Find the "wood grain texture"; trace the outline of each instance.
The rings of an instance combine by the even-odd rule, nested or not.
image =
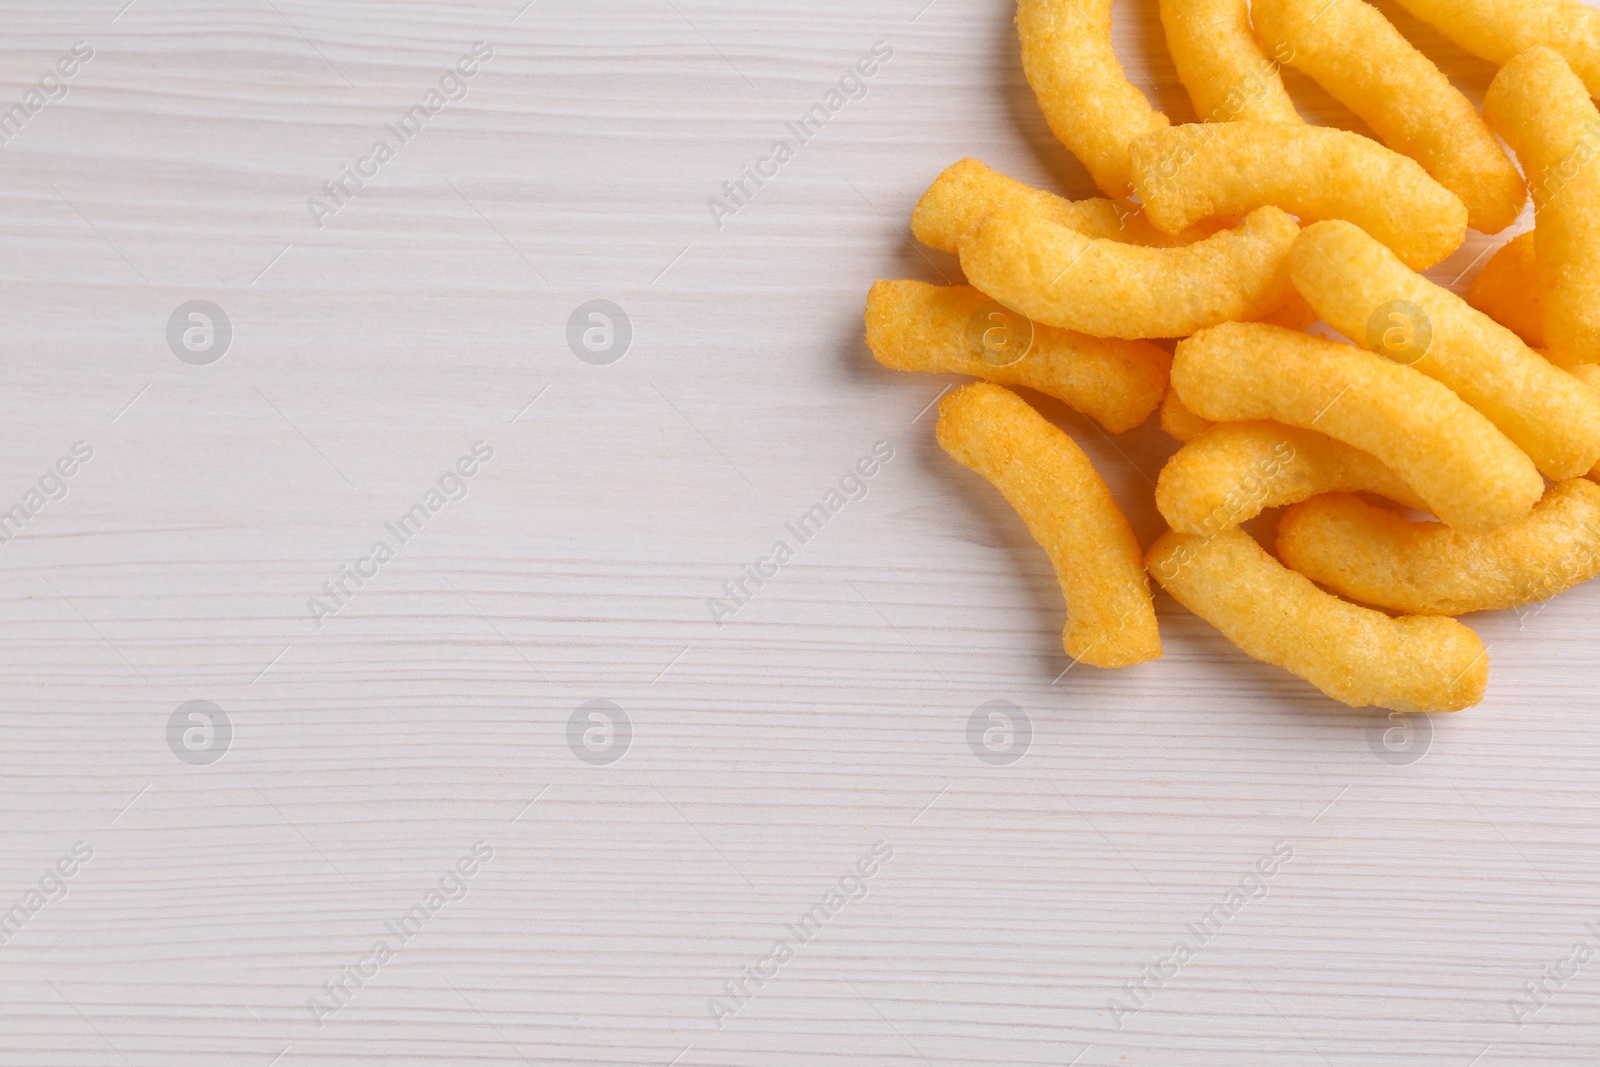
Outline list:
[[[1,151],[0,262],[7,325],[0,346],[0,509],[20,499],[77,440],[95,456],[0,552],[0,918],[79,840],[94,857],[0,948],[0,1064],[22,1067],[521,1063],[770,1067],[828,1064],[1580,1065],[1600,1052],[1600,962],[1589,963],[1518,1029],[1506,1004],[1600,922],[1593,664],[1600,591],[1584,587],[1533,613],[1472,618],[1494,658],[1489,702],[1435,723],[1425,759],[1387,764],[1368,745],[1374,722],[1243,656],[1162,596],[1167,659],[1115,674],[1068,666],[1059,648],[1062,605],[1045,558],[991,490],[938,452],[927,406],[950,382],[882,371],[860,343],[860,309],[874,277],[958,278],[955,260],[907,242],[909,207],[940,168],[965,155],[1076,196],[1091,192],[1084,171],[1051,141],[1020,72],[1008,4],[957,0],[719,5],[700,0],[398,2],[394,0],[68,0],[1,4],[0,102],[17,101],[79,39],[96,55]],[[481,74],[321,229],[306,206],[478,40],[495,47]],[[706,205],[879,40],[895,57],[720,230]],[[895,458],[735,616],[716,626],[706,606],[880,440]],[[480,439],[495,456],[319,630],[305,606]],[[1046,408],[1096,460],[1147,545],[1161,529],[1149,484],[1175,446],[1152,424],[1113,441],[1059,406]],[[1106,1001],[1155,963],[1279,841],[1294,859],[1119,1030]],[[306,1007],[479,840],[494,857],[320,1028]],[[719,1029],[707,1008],[879,841],[894,856]],[[1135,78],[1176,121],[1189,118],[1149,2],[1118,6],[1117,40]],[[592,298],[623,306],[634,340],[619,363],[592,367],[567,349],[568,316]],[[191,367],[168,350],[168,317],[195,298],[223,306],[235,336],[219,363]],[[626,709],[634,735],[624,759],[593,767],[567,747],[568,716],[596,698]],[[191,699],[218,703],[235,730],[221,761],[190,766],[168,749],[168,718]],[[1026,710],[1032,747],[1011,766],[985,765],[967,745],[968,717],[991,699]],[[1477,98],[1493,72],[1388,6],[1385,10]],[[1291,71],[1289,88],[1317,120],[1360,127]],[[1433,275],[1450,283],[1500,240],[1477,237]]]

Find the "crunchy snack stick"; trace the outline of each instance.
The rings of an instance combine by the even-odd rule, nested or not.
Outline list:
[[[1359,0],[1253,0],[1252,13],[1261,39],[1364,119],[1391,148],[1414,159],[1467,206],[1469,225],[1485,233],[1495,233],[1514,222],[1528,198],[1521,177],[1474,107],[1428,58],[1414,48],[1377,9]]]
[[[1260,319],[1283,306],[1294,292],[1287,278],[1287,252],[1300,232],[1298,224],[1281,210],[1267,206],[1251,213],[1240,226],[1185,247],[1166,249],[1141,248],[1086,236],[1050,221],[1036,211],[1012,207],[996,210],[960,243],[961,265],[974,286],[1036,321],[1097,336],[1131,339],[1185,336],[1202,327],[1228,321]]]
[[[1235,529],[1208,539],[1168,531],[1153,547],[1147,559],[1150,572],[1175,599],[1211,624],[1251,657],[1283,668],[1313,684],[1329,696],[1352,707],[1376,706],[1401,711],[1455,712],[1480,702],[1487,686],[1487,652],[1475,633],[1455,620],[1428,616],[1390,617],[1378,611],[1344,602],[1278,563],[1247,534]]]
[[[1055,136],[1083,162],[1104,193],[1115,198],[1125,197],[1130,183],[1128,145],[1135,136],[1168,124],[1167,118],[1151,106],[1147,98],[1129,83],[1111,42],[1111,0],[1018,0],[1016,17],[1024,71]]]
[[[1583,80],[1592,96],[1600,94],[1600,12],[1576,0],[1398,0],[1399,4],[1420,19],[1433,25],[1446,37],[1467,51],[1502,67],[1522,52],[1541,45],[1557,50]]]
[[[1250,321],[1256,321],[1298,331],[1307,329],[1317,321],[1318,315],[1297,291],[1291,290],[1289,296],[1281,306],[1273,311]]]
[[[1154,247],[1176,247],[1203,238],[1206,234],[1192,230],[1172,236],[1153,227],[1142,210],[1128,204],[1100,198],[1072,201],[1027,185],[995,171],[977,159],[967,158],[955,163],[940,174],[917,204],[912,217],[912,232],[923,243],[946,252],[957,253],[959,240],[994,210],[1005,207],[1030,208],[1051,221],[1092,237]]]
[[[940,445],[957,461],[977,472],[999,489],[1050,556],[1067,603],[1069,619],[1063,634],[1063,648],[1075,660],[1105,668],[1129,666],[1162,656],[1156,618],[1137,540],[1102,479],[1078,446],[1019,397],[995,384],[975,383],[950,393],[941,403],[937,434]]]
[[[1276,64],[1263,53],[1251,27],[1248,0],[1161,0],[1159,8],[1168,48],[1197,113],[1206,122],[1253,120],[1298,123],[1303,121],[1281,81]]]
[[[1411,522],[1345,494],[1324,495],[1295,506],[1284,515],[1278,530],[1277,550],[1286,564],[1312,580],[1363,603],[1405,613],[1447,615],[1512,608],[1551,597],[1600,574],[1600,486],[1583,478],[1555,484],[1527,519],[1484,534],[1465,534],[1436,522]]]
[[[1411,507],[1425,507],[1415,492],[1393,471],[1372,456],[1319,433],[1264,421],[1220,424],[1188,444],[1171,458],[1157,480],[1156,501],[1163,517],[1176,532],[1211,536],[1249,521],[1267,508],[1280,507],[1333,491],[1371,491]]]
[[[1462,530],[1489,530],[1525,517],[1543,492],[1543,481],[1531,461],[1482,415],[1446,387],[1416,371],[1357,348],[1262,324],[1228,323],[1201,332],[1177,345],[1171,379],[1185,405],[1200,417],[1222,422],[1265,419],[1320,432],[1371,454],[1395,471],[1441,519]]]
[[[1577,364],[1565,369],[1571,374],[1590,388],[1600,392],[1600,364]]]
[[[1205,219],[1237,217],[1268,203],[1300,217],[1302,221],[1348,219],[1385,244],[1416,270],[1434,266],[1458,248],[1465,238],[1468,212],[1456,195],[1438,183],[1416,162],[1358,134],[1326,127],[1261,122],[1174,126],[1141,136],[1131,144],[1134,187],[1153,225],[1170,232],[1180,232]]]
[[[1546,346],[1543,299],[1535,252],[1535,231],[1529,231],[1514,238],[1495,253],[1472,284],[1467,295],[1468,303],[1519,335],[1531,348],[1540,349]]]
[[[1219,424],[1199,417],[1185,406],[1175,390],[1170,386],[1162,401],[1159,418],[1161,427],[1165,433],[1184,443],[1195,440]]]
[[[879,363],[897,370],[968,374],[1002,385],[1023,385],[1055,397],[1098,420],[1111,433],[1121,433],[1146,421],[1166,391],[1171,360],[1167,353],[1148,342],[1102,339],[1031,323],[970,286],[939,287],[916,281],[877,281],[870,291],[866,313],[866,339]]]
[[[1524,345],[1517,336],[1449,291],[1406,268],[1389,250],[1350,222],[1318,222],[1303,232],[1292,253],[1292,277],[1298,289],[1331,326],[1374,351],[1443,383],[1492,421],[1554,481],[1581,476],[1600,462],[1600,398]]]
[[[1528,50],[1508,63],[1496,76],[1485,99],[1485,116],[1496,131],[1513,147],[1528,174],[1537,213],[1536,258],[1543,291],[1545,327],[1551,358],[1561,364],[1600,362],[1600,162],[1600,116],[1582,83],[1555,51],[1541,47]]]

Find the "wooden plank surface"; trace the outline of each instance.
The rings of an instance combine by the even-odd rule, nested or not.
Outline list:
[[[22,1067],[359,1064],[850,1065],[1579,1065],[1600,1056],[1600,961],[1582,963],[1520,1027],[1508,1002],[1600,935],[1593,657],[1600,589],[1580,589],[1538,611],[1469,619],[1492,650],[1492,690],[1481,709],[1433,723],[1420,760],[1378,757],[1387,721],[1339,709],[1290,676],[1248,660],[1167,598],[1159,599],[1167,659],[1116,674],[1069,666],[1058,644],[1063,608],[1046,560],[991,491],[937,450],[928,405],[950,381],[881,371],[859,341],[861,301],[874,277],[959,278],[954,260],[908,242],[909,207],[941,167],[965,155],[1076,196],[1092,192],[1081,167],[1052,141],[1021,76],[1009,4],[971,0],[504,2],[70,0],[1,4],[0,104],[18,102],[81,40],[94,54],[0,150],[5,332],[0,345],[0,510],[63,486],[0,550],[0,920],[22,908],[0,950],[0,1064]],[[707,205],[878,42],[893,53],[854,99],[721,226]],[[1070,411],[1049,409],[1103,469],[1146,544],[1160,531],[1149,484],[1175,446],[1151,425],[1112,441]],[[1154,3],[1117,4],[1117,40],[1135,79],[1174,119],[1191,118],[1161,41]],[[604,366],[576,358],[568,320],[590,300],[611,300],[632,324],[627,354]],[[227,353],[205,366],[176,358],[168,320],[190,300],[212,301],[232,324]],[[1021,760],[985,763],[968,741],[969,720],[991,700],[1021,708],[1032,736]],[[882,441],[894,454],[818,535],[802,543],[786,530]],[[569,720],[591,700],[624,710],[631,733],[621,759],[570,745]],[[388,132],[478,41],[493,52],[409,141]],[[707,605],[781,538],[794,556],[720,626]],[[319,228],[308,203],[382,139],[395,151]],[[1477,99],[1494,71],[1385,7]],[[232,734],[182,740],[191,700],[221,708]],[[1492,240],[1478,235],[1434,275],[1461,288]],[[1290,86],[1316,120],[1360,127],[1302,78]],[[320,619],[307,603],[343,577],[348,602]],[[94,453],[59,484],[47,474],[79,441]],[[1107,1009],[1138,980],[1153,992],[1137,1014]],[[404,542],[388,528],[420,502],[427,520]],[[1223,923],[1212,909],[1242,884],[1252,899]],[[479,441],[493,458],[445,478]],[[1182,937],[1195,956],[1164,965]]]

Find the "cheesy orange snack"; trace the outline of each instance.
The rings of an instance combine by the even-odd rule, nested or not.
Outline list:
[[[1392,618],[1376,610],[1351,604],[1317,588],[1310,580],[1284,567],[1244,532],[1234,529],[1208,539],[1168,531],[1153,547],[1147,560],[1151,575],[1185,607],[1215,627],[1250,657],[1284,668],[1312,684],[1332,698],[1352,707],[1376,706],[1400,711],[1455,712],[1480,702],[1487,686],[1488,665],[1485,647],[1473,631],[1452,619],[1428,616]]]
[[[1551,358],[1561,364],[1600,362],[1600,162],[1600,117],[1583,84],[1556,51],[1537,46],[1512,59],[1496,76],[1485,98],[1485,116],[1493,127],[1513,148],[1529,176],[1537,214],[1536,257],[1543,292],[1545,328]]]
[[[1283,85],[1275,62],[1265,55],[1255,37],[1250,20],[1248,0],[1161,0],[1159,9],[1167,43],[1180,79],[1203,122],[1253,120],[1298,123],[1303,121]]]
[[[1330,491],[1372,491],[1413,508],[1425,505],[1397,474],[1372,456],[1319,433],[1265,421],[1219,424],[1182,448],[1168,462],[1157,480],[1156,501],[1160,512],[1174,531],[1210,536],[1253,519],[1265,509],[1293,504]]]
[[[1571,374],[1590,388],[1600,392],[1600,365],[1594,364],[1577,364],[1565,369]]]
[[[1586,387],[1600,396],[1600,364],[1572,364],[1561,368]],[[1587,477],[1600,482],[1600,463],[1595,468],[1587,473]],[[1541,352],[1542,355],[1548,356],[1548,352]]]
[[[1484,417],[1448,388],[1416,371],[1355,347],[1261,324],[1230,323],[1203,330],[1177,345],[1171,380],[1184,404],[1202,418],[1226,422],[1265,419],[1317,431],[1375,456],[1404,480],[1439,518],[1469,532],[1487,530],[1524,518],[1543,493],[1543,480],[1531,461]]]
[[[1170,386],[1162,401],[1159,419],[1162,430],[1179,441],[1187,443],[1198,438],[1219,424],[1199,417],[1187,408],[1174,390]]]
[[[973,285],[1037,322],[1098,336],[1132,339],[1186,336],[1203,327],[1227,321],[1260,319],[1283,306],[1294,292],[1287,275],[1287,253],[1301,230],[1294,220],[1277,208],[1263,207],[1250,214],[1240,225],[1188,246],[1166,249],[1143,248],[1090,237],[1048,220],[1035,210],[1009,207],[995,210],[960,242],[961,265]]]
[[[1467,295],[1468,303],[1519,335],[1526,344],[1535,349],[1545,348],[1544,304],[1535,251],[1535,231],[1529,231],[1514,238],[1495,253],[1472,284]]]
[[[1171,360],[1167,353],[1148,342],[1101,339],[1029,322],[970,286],[939,287],[916,281],[877,281],[870,291],[865,318],[867,341],[879,363],[897,370],[967,374],[1003,385],[1023,385],[1059,399],[1096,419],[1111,433],[1121,433],[1146,421],[1166,391]]]
[[[1111,41],[1112,0],[1018,0],[1016,16],[1024,71],[1054,135],[1082,161],[1101,190],[1113,198],[1125,198],[1130,182],[1128,143],[1138,135],[1169,123],[1127,79]]]
[[[1470,53],[1502,67],[1522,52],[1542,44],[1560,53],[1585,84],[1591,96],[1600,96],[1600,12],[1578,0],[1397,0],[1400,5]]]
[[[912,233],[926,245],[956,254],[960,238],[997,208],[1012,207],[1031,209],[1051,221],[1089,236],[1154,247],[1173,247],[1199,240],[1206,234],[1192,231],[1170,235],[1153,227],[1141,209],[1129,204],[1100,198],[1072,201],[1027,185],[995,171],[977,159],[966,158],[944,170],[918,202],[912,216]]]
[[[1416,270],[1433,266],[1455,251],[1465,239],[1468,212],[1457,196],[1434,180],[1418,163],[1363,136],[1334,128],[1266,122],[1180,125],[1146,134],[1132,142],[1133,184],[1151,222],[1164,231],[1180,232],[1205,219],[1237,217],[1269,203],[1305,221],[1345,218],[1387,245]]]
[[[1063,648],[1077,661],[1104,668],[1129,666],[1162,656],[1156,618],[1139,545],[1127,521],[1088,458],[1072,440],[1015,394],[990,383],[973,383],[951,393],[941,401],[937,434],[940,445],[956,460],[980,474],[1002,493],[1049,555],[1066,599],[1069,619],[1063,634]]]
[[[919,201],[912,218],[913,233],[928,246],[958,253],[960,240],[993,210],[1006,207],[1029,212],[1090,237],[1154,248],[1181,247],[1195,243],[1216,232],[1217,226],[1195,225],[1170,235],[1154,227],[1144,211],[1126,203],[1102,199],[1071,201],[1028,186],[996,172],[970,157],[946,169]],[[1292,287],[1284,304],[1255,319],[1295,329],[1304,329],[1316,321],[1316,315]]]
[[[1527,519],[1484,534],[1465,534],[1436,522],[1411,522],[1350,495],[1336,494],[1318,497],[1289,509],[1279,523],[1277,552],[1286,564],[1312,580],[1354,600],[1403,613],[1445,615],[1512,608],[1551,597],[1600,574],[1600,486],[1583,478],[1555,484]]]
[[[1485,233],[1496,233],[1516,220],[1528,197],[1520,175],[1470,101],[1375,8],[1359,0],[1253,0],[1252,10],[1256,28],[1266,46],[1279,52],[1367,122],[1388,146],[1418,161],[1442,185],[1457,195],[1467,208],[1469,225]]]
[[[1298,292],[1291,289],[1289,296],[1281,306],[1265,315],[1249,320],[1279,326],[1291,330],[1300,331],[1308,328],[1318,320],[1318,315]]]
[[[1333,328],[1373,350],[1441,382],[1490,419],[1546,476],[1558,481],[1583,475],[1600,462],[1600,397],[1527,347],[1516,335],[1450,292],[1409,269],[1389,250],[1350,222],[1334,221],[1314,224],[1303,232],[1292,253],[1292,277],[1298,289]]]

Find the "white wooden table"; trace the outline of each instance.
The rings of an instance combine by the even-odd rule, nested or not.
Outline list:
[[[1580,1065],[1600,1060],[1600,959],[1586,962],[1518,1025],[1509,1001],[1600,934],[1594,651],[1600,589],[1581,589],[1536,612],[1471,619],[1494,657],[1490,699],[1388,760],[1371,743],[1389,723],[1335,706],[1290,676],[1247,659],[1163,596],[1165,660],[1114,674],[1069,666],[1058,644],[1063,607],[1045,559],[992,491],[937,450],[928,405],[949,382],[882,371],[860,342],[860,306],[874,277],[959,278],[954,260],[908,242],[908,209],[940,168],[965,155],[1077,196],[1091,193],[1084,171],[1051,140],[1019,70],[1009,4],[971,0],[715,4],[702,0],[521,1],[58,0],[0,3],[0,108],[17,103],[81,40],[92,52],[0,149],[5,328],[0,347],[0,506],[37,510],[0,549],[0,1065],[291,1066],[316,1064],[894,1065]],[[1111,442],[1070,411],[1050,409],[1107,475],[1146,543],[1160,530],[1148,484],[1174,446],[1152,424]],[[893,57],[731,217],[707,206],[880,41]],[[1118,42],[1161,107],[1187,119],[1149,0],[1119,10]],[[855,500],[803,545],[785,531],[881,441],[894,451]],[[978,759],[967,724],[991,700],[1020,708],[1011,742],[1014,762]],[[782,538],[794,555],[719,627],[707,605]],[[1402,16],[1399,23],[1479,97],[1493,73]],[[569,319],[595,299],[622,309],[632,340],[597,332],[569,347]],[[390,129],[464,56],[462,78],[404,141]],[[1309,113],[1349,124],[1323,95],[1290,77]],[[1435,275],[1454,280],[1492,243],[1478,237]],[[59,481],[50,473],[79,441],[94,454]],[[1151,990],[1140,1012],[1110,1009],[1139,980]],[[1227,919],[1212,909],[1243,883],[1254,897]],[[346,165],[370,176],[331,197]],[[591,700],[615,714],[568,723]],[[1252,877],[1275,846],[1293,858]]]

